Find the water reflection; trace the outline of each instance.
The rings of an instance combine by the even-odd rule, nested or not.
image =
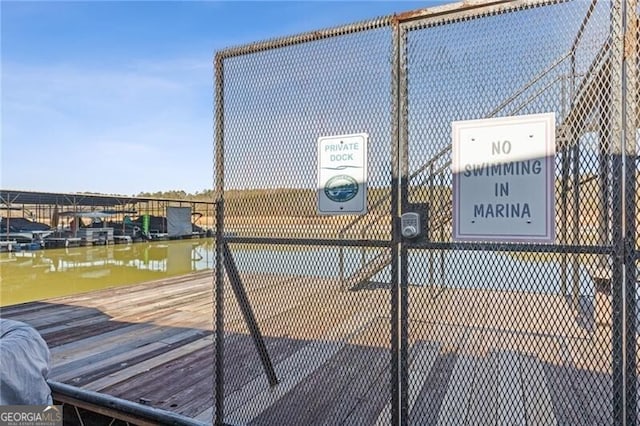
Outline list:
[[[0,307],[31,301],[74,294],[104,288],[129,285],[204,270],[213,269],[215,262],[215,246],[212,239],[169,241],[123,245],[96,246],[19,252],[13,253],[0,253]]]
[[[123,286],[186,274],[194,271],[213,270],[215,266],[215,245],[212,239],[198,239],[61,249],[0,253],[0,307],[24,302],[74,294],[105,288]],[[424,250],[410,250],[408,258],[408,285],[423,286],[435,285],[454,288],[472,288],[557,294],[562,291],[560,258],[551,256],[543,261],[534,261],[526,257],[515,257],[503,253],[459,250],[431,252]],[[372,249],[362,252],[357,248],[347,248],[342,251],[337,247],[304,247],[249,245],[235,245],[231,247],[239,272],[329,278],[351,277],[365,263],[381,253],[380,249]],[[577,274],[578,294],[592,296],[595,290],[594,284],[585,268],[580,267]],[[391,269],[388,265],[370,279],[377,283],[391,283]],[[570,277],[573,272],[570,264],[566,270]]]

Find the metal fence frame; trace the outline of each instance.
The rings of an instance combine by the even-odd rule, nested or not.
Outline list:
[[[491,0],[484,2],[463,2],[385,17],[365,22],[227,49],[218,53],[215,58],[215,161],[216,247],[215,300],[216,347],[215,372],[215,424],[224,425],[224,384],[223,375],[224,345],[224,271],[230,269],[225,251],[230,243],[350,247],[374,247],[390,249],[392,253],[391,270],[392,283],[391,294],[391,424],[408,424],[409,412],[408,405],[409,371],[407,263],[409,249],[438,250],[465,250],[610,255],[613,260],[611,281],[613,310],[612,340],[613,358],[613,418],[615,424],[634,425],[638,423],[637,406],[636,298],[637,264],[640,259],[636,244],[638,220],[636,211],[637,173],[636,131],[638,112],[638,0],[612,0],[611,8],[612,66],[612,115],[618,119],[613,123],[612,182],[612,244],[582,244],[568,243],[546,245],[530,244],[468,243],[424,241],[414,242],[403,239],[399,231],[399,215],[414,208],[408,201],[410,176],[408,158],[408,133],[407,34],[417,26],[446,17],[473,17],[486,13],[563,2],[547,0]],[[392,230],[389,240],[237,237],[225,235],[225,182],[224,178],[225,142],[224,80],[225,60],[238,56],[365,31],[383,27],[391,27],[393,53],[391,98],[393,115],[392,134],[392,154],[391,201]]]

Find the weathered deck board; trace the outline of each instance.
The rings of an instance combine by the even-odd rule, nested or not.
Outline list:
[[[522,359],[523,390],[528,416],[528,424],[532,426],[542,426],[547,425],[552,426],[557,425],[547,379],[540,361],[535,357],[525,355]]]
[[[171,362],[203,348],[211,345],[213,341],[209,338],[200,338],[200,339],[172,349],[168,351],[134,365],[128,366],[114,373],[107,375],[103,375],[98,379],[84,385],[83,388],[95,391],[101,391],[109,387],[122,382],[133,379],[141,374],[145,374],[150,370],[154,368]],[[169,370],[168,372],[178,380],[182,380],[183,377]]]
[[[252,383],[246,384],[243,388],[227,397],[228,401],[227,408],[230,414],[231,423],[243,424],[249,422],[275,402],[332,358],[346,346],[349,335],[342,339],[338,337],[339,329],[333,328],[319,342],[310,342],[290,357],[275,366],[277,376],[283,378],[277,388],[273,389],[269,388],[263,377],[256,377]],[[349,328],[352,333],[366,325],[371,319],[371,314],[357,314],[348,320]]]
[[[350,412],[358,405],[368,389],[369,383],[374,383],[380,372],[386,370],[389,364],[389,352],[383,348],[357,345],[343,345],[337,353],[323,363],[321,368],[317,368],[294,388],[290,398],[280,398],[248,423],[255,425],[268,425],[288,423],[293,424],[320,424],[329,425],[342,424]],[[304,407],[304,410],[292,410],[292,407]],[[245,424],[243,420],[237,424]],[[317,391],[322,388],[322,392]]]
[[[584,328],[576,319],[576,314],[563,297],[548,294],[466,289],[409,287],[409,411],[412,424],[475,424],[578,425],[611,423],[611,334],[606,327]],[[231,288],[225,288],[225,410],[227,422],[241,424],[388,424],[390,419],[390,290],[382,288],[342,291],[338,280],[278,275],[242,274],[242,278],[280,382],[275,388],[270,388]],[[208,272],[132,286],[104,290],[0,309],[1,316],[34,324],[51,347],[54,365],[51,379],[135,401],[142,398],[152,406],[174,411],[209,422],[213,417],[213,316],[212,273]]]
[[[174,330],[158,330],[146,334],[135,342],[129,342],[121,345],[117,345],[107,350],[85,358],[73,359],[69,363],[56,365],[53,373],[59,381],[66,381],[70,380],[76,385],[81,386],[92,381],[96,371],[110,374],[117,371],[130,364],[138,363],[152,358],[159,354],[166,352],[171,345],[182,346],[203,337],[202,331],[188,329],[179,333]]]
[[[410,378],[409,385],[409,411],[413,410],[414,405],[432,367],[440,351],[440,346],[434,343],[420,342],[416,342],[410,350],[409,361]],[[388,425],[391,420],[391,404],[387,397],[387,402],[384,408],[375,422],[376,426],[381,426]]]
[[[497,377],[494,366],[497,364],[497,358],[494,352],[480,359],[476,365],[477,369],[473,383],[473,388],[466,423],[471,426],[476,426],[495,425],[497,410],[496,406],[497,396]]]
[[[451,377],[451,382],[448,388],[441,407],[438,420],[438,426],[456,426],[464,423],[467,417],[470,404],[469,402],[474,378],[476,370],[476,359],[466,353],[461,353],[454,367]]]
[[[134,379],[105,388],[103,391],[112,395],[125,398],[134,395],[147,400],[155,407],[169,410],[180,405],[182,413],[192,417],[196,415],[200,406],[212,404],[213,400],[212,396],[213,384],[211,379],[213,370],[211,363],[213,356],[212,349],[209,345],[165,364],[160,365],[151,369],[144,375],[138,375]],[[181,388],[177,393],[172,383],[176,378],[175,374],[167,374],[167,372],[175,372],[180,374]]]
[[[502,351],[498,353],[498,364],[499,374],[498,378],[497,413],[497,424],[500,426],[506,426],[510,425],[517,426],[522,426],[526,425],[524,404],[522,392],[522,385],[520,371],[520,357],[518,353]]]

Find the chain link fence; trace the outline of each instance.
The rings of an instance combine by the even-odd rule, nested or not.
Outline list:
[[[637,371],[640,359],[636,333],[637,201],[639,125],[638,62],[638,5],[636,0],[580,1],[511,1],[471,5],[461,3],[225,50],[216,56],[216,170],[217,194],[216,357],[215,419],[218,424],[451,424],[637,424]],[[555,147],[552,177],[554,243],[454,240],[454,175],[452,167],[452,122],[520,116],[553,112]],[[326,189],[318,185],[318,138],[367,134],[366,212],[359,215],[319,214],[318,201]],[[402,236],[399,215],[409,212],[419,214],[418,238]]]

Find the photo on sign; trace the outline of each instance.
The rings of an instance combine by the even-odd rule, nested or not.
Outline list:
[[[324,191],[326,197],[335,202],[340,203],[346,202],[354,198],[358,193],[360,184],[352,176],[346,175],[339,175],[331,177],[325,184]]]

